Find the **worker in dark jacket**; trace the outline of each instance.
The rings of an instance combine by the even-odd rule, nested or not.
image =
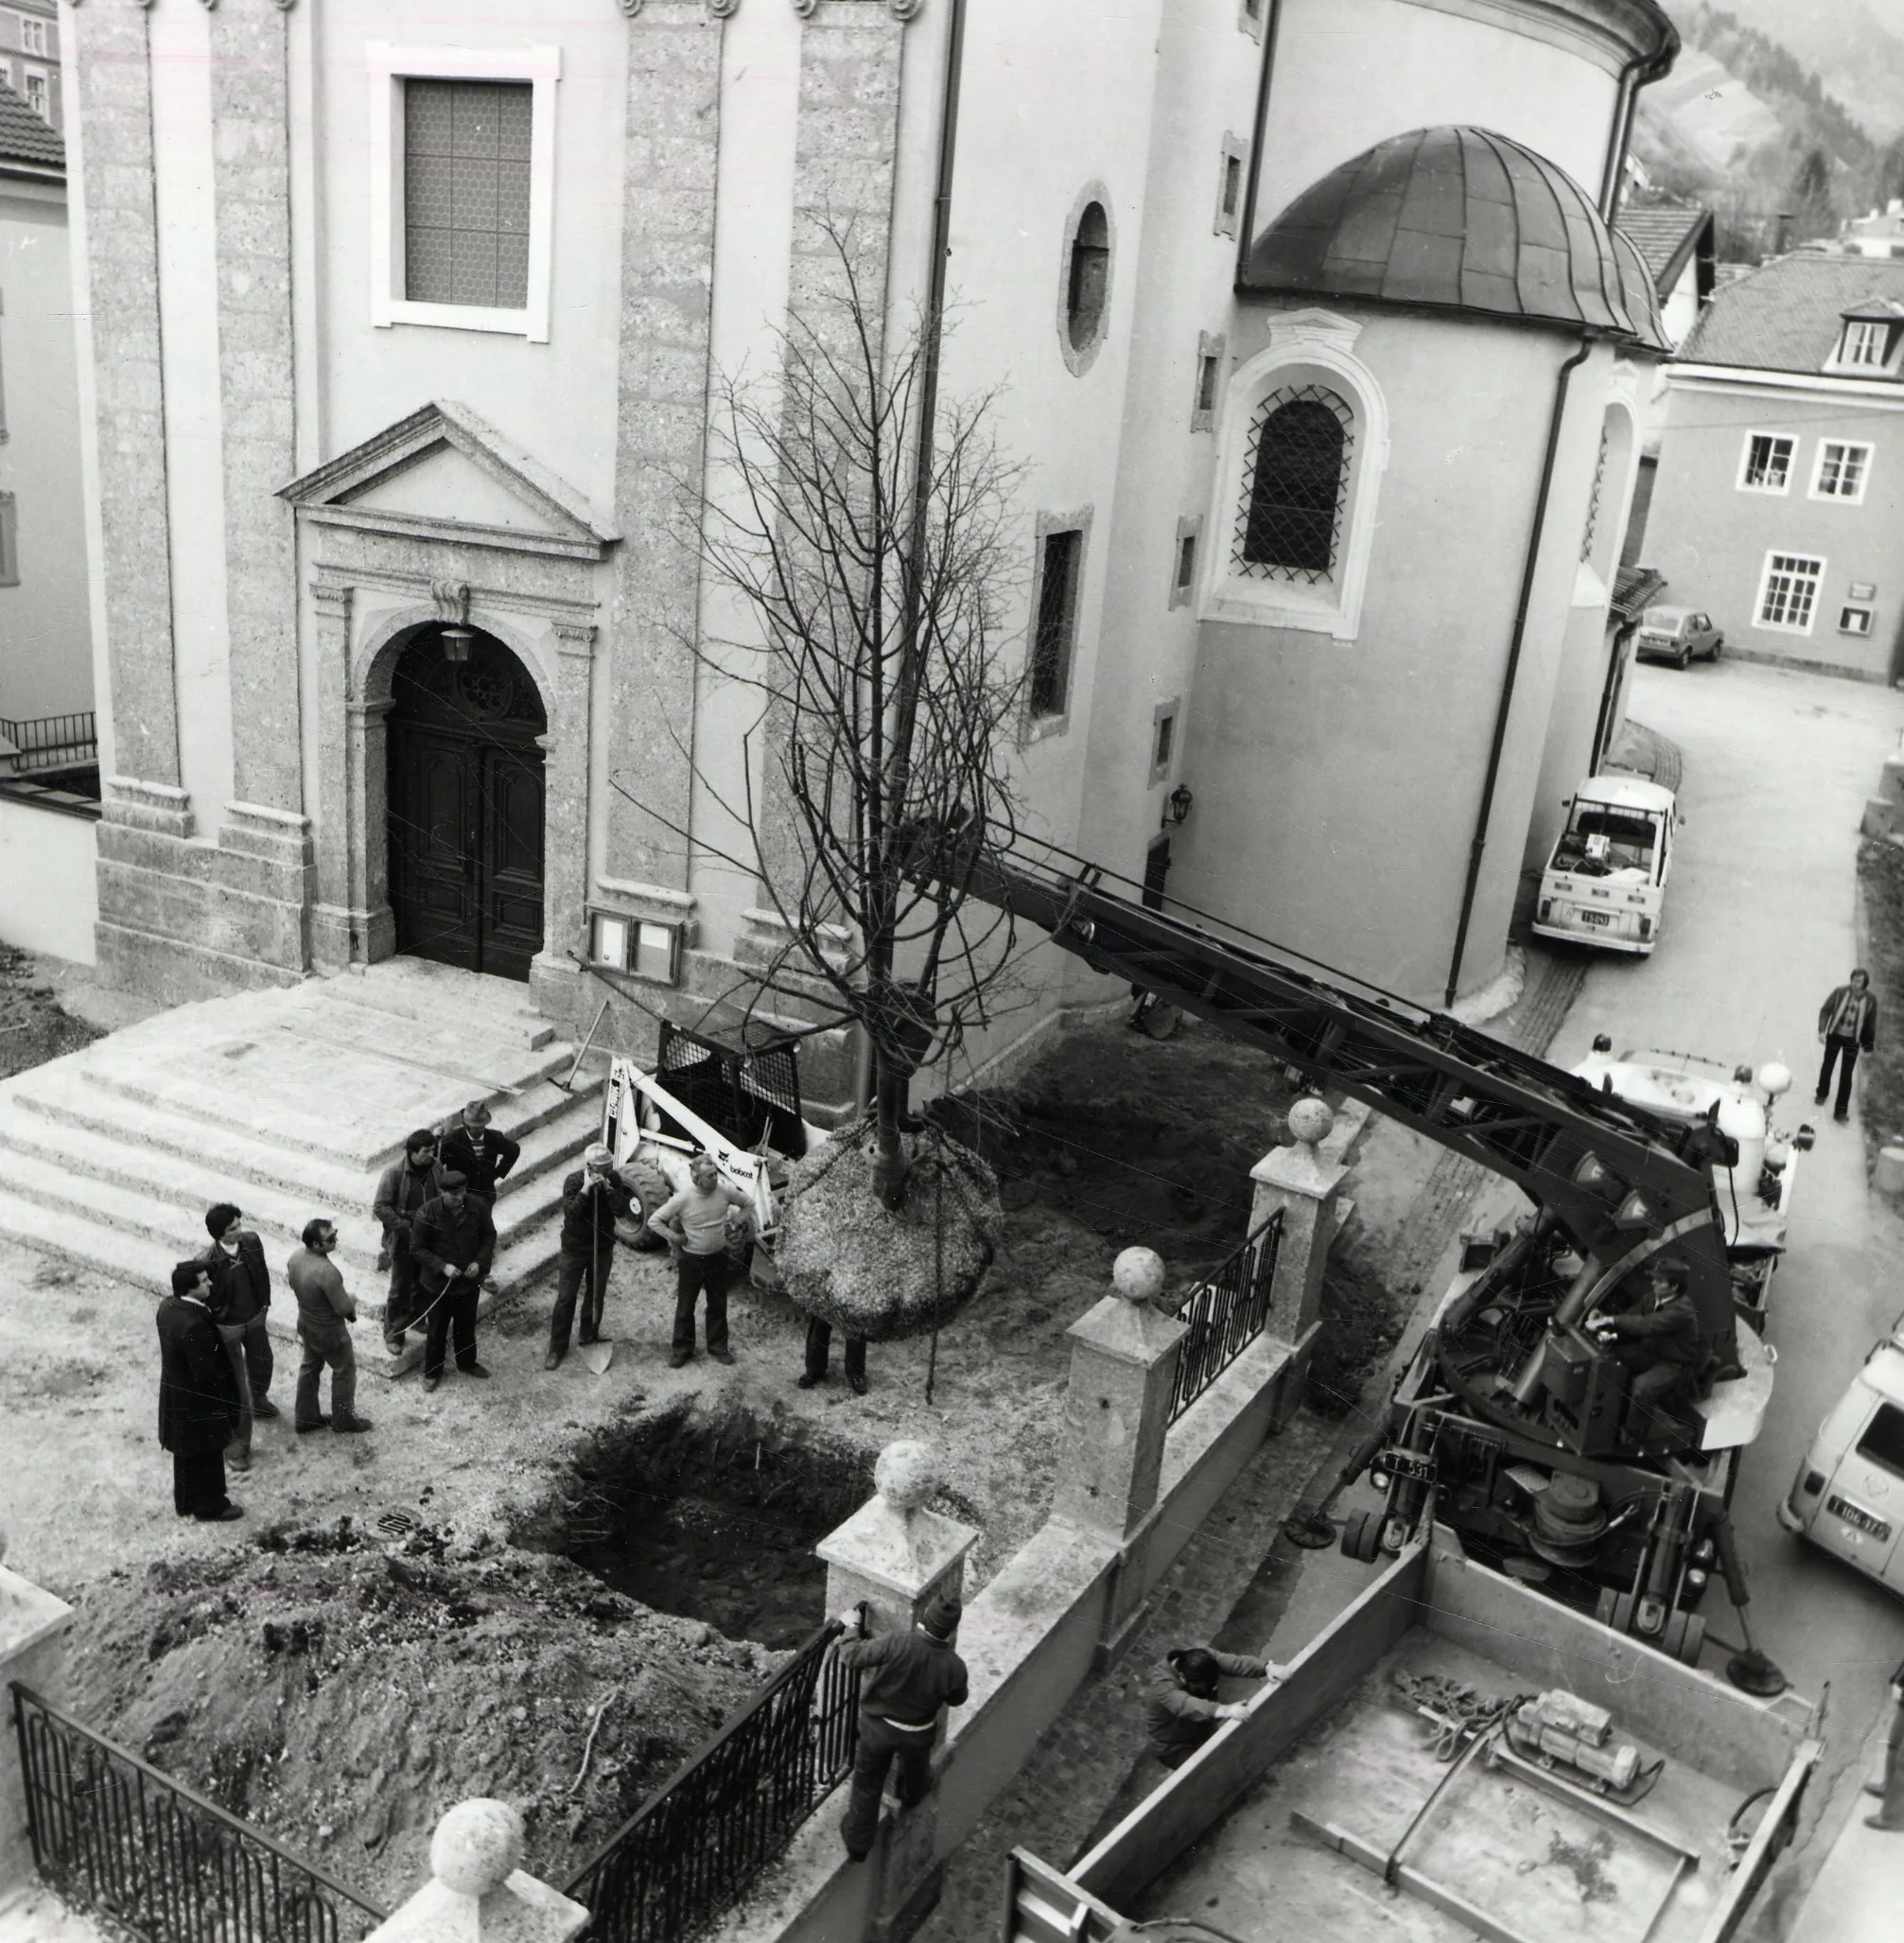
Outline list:
[[[441,1177],[438,1135],[427,1129],[416,1129],[406,1138],[404,1155],[380,1175],[373,1209],[383,1229],[383,1243],[378,1263],[391,1271],[384,1321],[385,1347],[393,1357],[402,1353],[406,1329],[418,1314],[416,1268],[411,1252],[412,1227],[424,1204],[439,1191]]]
[[[1657,1270],[1643,1305],[1624,1315],[1590,1318],[1589,1325],[1603,1342],[1623,1345],[1615,1354],[1633,1374],[1629,1386],[1629,1415],[1643,1443],[1671,1445],[1684,1435],[1670,1409],[1691,1390],[1703,1357],[1698,1319],[1682,1270]]]
[[[490,1110],[483,1100],[470,1101],[457,1120],[445,1126],[442,1136],[441,1165],[465,1174],[471,1199],[482,1201],[493,1216],[501,1182],[519,1160],[520,1145],[509,1136],[492,1129]],[[486,1277],[485,1286],[494,1290],[496,1284]]]
[[[158,1420],[158,1440],[173,1458],[175,1509],[178,1514],[207,1522],[234,1520],[244,1514],[227,1496],[223,1452],[240,1419],[241,1381],[210,1311],[211,1271],[201,1259],[178,1264],[171,1272],[171,1293],[159,1302],[156,1318],[161,1357]]]
[[[897,1764],[896,1788],[902,1807],[917,1806],[932,1787],[930,1760],[942,1707],[964,1706],[968,1697],[968,1670],[951,1643],[963,1611],[960,1601],[943,1593],[929,1603],[913,1632],[891,1631],[866,1638],[857,1609],[838,1616],[848,1636],[834,1649],[840,1665],[860,1671],[858,1742],[849,1800],[841,1829],[849,1859],[863,1862],[876,1837],[882,1791],[889,1768]]]
[[[260,1237],[245,1225],[242,1211],[233,1203],[218,1203],[206,1212],[205,1225],[213,1242],[201,1258],[210,1270],[210,1309],[234,1365],[241,1394],[241,1420],[225,1456],[233,1470],[249,1469],[254,1418],[272,1419],[280,1414],[267,1394],[275,1365],[266,1317],[272,1288]]]
[[[567,1354],[579,1291],[583,1306],[578,1340],[585,1345],[598,1339],[616,1243],[616,1222],[639,1222],[641,1216],[629,1187],[615,1172],[609,1148],[599,1143],[587,1147],[583,1167],[566,1177],[562,1191],[563,1215],[557,1266],[557,1289],[545,1368],[555,1369]]]
[[[1860,968],[1851,972],[1848,983],[1833,989],[1821,1008],[1818,1024],[1819,1041],[1825,1049],[1817,1083],[1815,1104],[1823,1106],[1827,1098],[1834,1063],[1840,1069],[1834,1118],[1841,1125],[1848,1120],[1853,1074],[1860,1052],[1874,1051],[1878,1018],[1878,1001],[1869,989],[1869,973]]]
[[[1262,1679],[1270,1672],[1265,1661],[1244,1655],[1220,1653],[1207,1647],[1177,1648],[1166,1654],[1167,1674],[1152,1688],[1144,1703],[1147,1748],[1165,1768],[1175,1770],[1214,1733],[1221,1722],[1242,1718],[1248,1710],[1245,1703],[1223,1703],[1217,1697],[1220,1677]]]
[[[439,1195],[426,1203],[415,1219],[411,1246],[427,1304],[423,1390],[435,1392],[443,1373],[445,1337],[453,1335],[455,1360],[462,1374],[486,1379],[490,1373],[476,1358],[477,1307],[480,1285],[491,1267],[497,1235],[488,1210],[468,1195],[464,1178],[455,1170],[443,1171]]]

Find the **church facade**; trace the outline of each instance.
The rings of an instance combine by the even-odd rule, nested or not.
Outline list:
[[[1194,909],[1432,1005],[1484,988],[1501,970],[1517,884],[1566,791],[1597,760],[1607,604],[1661,330],[1644,267],[1607,224],[1635,94],[1677,48],[1652,0],[589,0],[550,11],[511,1],[78,0],[63,10],[102,754],[98,955],[115,977],[180,999],[414,953],[530,986],[551,1023],[639,1046],[655,1011],[695,1021],[779,942],[756,882],[723,858],[742,739],[697,656],[712,597],[677,524],[707,472],[712,388],[753,368],[826,278],[822,219],[850,223],[895,340],[925,301],[940,192],[949,188],[947,393],[997,392],[994,425],[1020,470],[1025,604],[1007,653],[1040,656],[1013,759],[1038,832]],[[971,1054],[991,1057],[1103,986],[1042,946],[1028,955],[1034,1002]]]

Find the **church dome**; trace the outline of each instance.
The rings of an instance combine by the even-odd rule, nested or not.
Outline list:
[[[1556,165],[1506,136],[1470,126],[1422,129],[1388,139],[1336,168],[1303,191],[1253,240],[1241,282],[1242,291],[1361,298],[1504,319],[1606,330],[1661,351],[1669,350],[1651,279],[1633,245],[1611,232],[1587,193]]]

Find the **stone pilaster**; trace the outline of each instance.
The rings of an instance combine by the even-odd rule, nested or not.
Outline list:
[[[311,916],[313,962],[322,970],[338,970],[357,959],[356,941],[361,931],[361,914],[353,912],[350,881],[352,850],[358,840],[350,819],[353,798],[349,784],[348,704],[352,588],[318,581],[311,586],[318,750],[315,814],[316,901]]]
[[[292,814],[302,813],[294,520],[277,491],[296,470],[290,262],[287,14],[279,0],[221,0],[209,19],[214,152],[214,205],[230,681],[236,794],[244,803]]]
[[[83,183],[96,410],[104,617],[115,767],[128,779],[175,787],[181,782],[173,643],[148,37],[146,12],[132,0],[96,0],[93,6],[67,9],[60,20],[76,77],[83,132]]]
[[[393,703],[388,698],[370,700],[353,693],[346,708],[346,785],[352,819],[352,838],[349,857],[351,919],[354,929],[354,962],[376,962],[394,953],[395,919],[390,905],[387,844],[368,840],[368,833],[385,829],[388,823],[388,769],[386,722]]]
[[[559,621],[552,624],[556,659],[555,691],[546,737],[544,945],[532,967],[532,983],[545,1009],[564,1017],[571,1008],[568,997],[580,973],[570,954],[585,952],[585,916],[588,887],[588,796],[593,660],[597,630],[593,624]],[[545,995],[545,988],[553,985],[560,990]]]
[[[1152,1306],[1164,1283],[1163,1262],[1150,1250],[1131,1247],[1118,1256],[1112,1270],[1112,1291],[1067,1331],[1072,1348],[1065,1424],[1057,1469],[1053,1515],[1122,1544],[1135,1533],[1156,1504],[1169,1410],[1186,1323]]]
[[[610,793],[607,869],[615,876],[676,889],[688,884],[687,830],[690,807],[699,575],[697,552],[677,529],[681,482],[698,489],[703,474],[707,400],[723,26],[698,0],[649,0],[630,23],[618,393],[616,521],[624,536],[617,560],[609,691],[611,767],[621,787]]]
[[[1334,1129],[1335,1115],[1323,1101],[1309,1098],[1298,1101],[1287,1115],[1295,1145],[1274,1149],[1252,1168],[1252,1232],[1279,1211],[1283,1217],[1266,1333],[1297,1346],[1298,1355],[1279,1391],[1271,1431],[1282,1431],[1302,1400],[1309,1358],[1308,1339],[1319,1322],[1326,1258],[1337,1226],[1339,1191],[1349,1170],[1318,1151]]]

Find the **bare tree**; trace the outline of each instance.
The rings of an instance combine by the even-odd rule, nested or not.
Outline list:
[[[901,1134],[910,1076],[998,1011],[1013,940],[1009,915],[968,896],[975,865],[1015,843],[1019,818],[1006,758],[1022,708],[1022,657],[1004,654],[1011,598],[1019,584],[1009,521],[1017,470],[1000,454],[990,428],[992,397],[943,403],[936,394],[938,334],[929,317],[892,348],[847,231],[823,225],[838,261],[831,289],[800,305],[776,344],[779,366],[771,383],[724,382],[717,391],[711,469],[722,489],[693,495],[694,528],[707,583],[740,600],[752,638],[697,642],[703,663],[758,693],[741,799],[714,796],[752,843],[711,853],[756,875],[789,940],[760,975],[752,1005],[776,995],[865,1028],[874,1057],[874,1188],[889,1210],[901,1205],[910,1166]]]

